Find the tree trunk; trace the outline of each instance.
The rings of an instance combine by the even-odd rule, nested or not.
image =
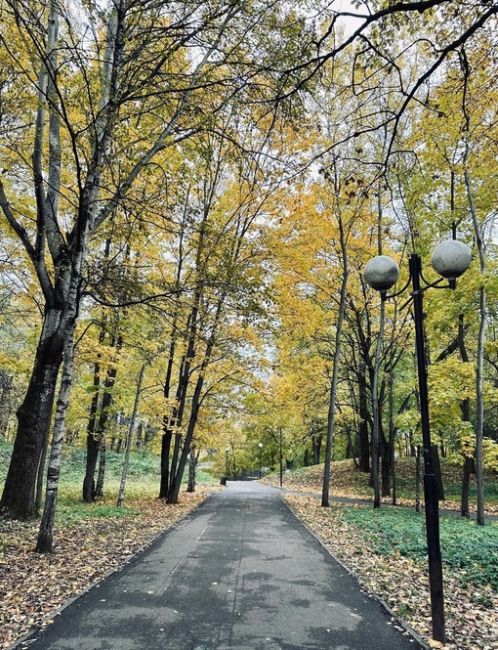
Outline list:
[[[196,472],[197,460],[198,458],[196,454],[196,449],[194,445],[192,445],[189,458],[189,466],[188,481],[187,492],[191,492],[191,493],[195,492],[196,484]]]
[[[487,295],[485,282],[486,260],[485,242],[483,236],[483,230],[478,218],[473,196],[470,177],[467,167],[467,162],[469,150],[468,137],[465,142],[464,166],[465,170],[464,175],[467,197],[473,225],[475,239],[478,251],[480,276],[479,299],[479,328],[477,346],[476,391],[476,438],[475,461],[477,492],[477,522],[480,526],[485,524],[484,464],[483,455],[484,415],[484,396],[483,392],[484,376],[484,357],[488,319]]]
[[[174,489],[174,485],[176,476],[182,436],[176,432],[174,435],[174,440],[173,453],[171,461],[170,480],[168,489],[168,493]]]
[[[358,432],[359,442],[359,468],[362,473],[370,473],[370,445],[369,438],[368,415],[368,403],[366,381],[365,375],[366,369],[365,363],[362,359],[360,367],[360,373],[358,385],[359,395],[359,399],[358,403],[359,409],[359,428]]]
[[[395,451],[396,429],[394,425],[394,400],[393,387],[394,385],[392,368],[389,373],[388,400],[389,424],[389,449],[391,468],[392,492],[392,505],[396,505],[397,496],[396,493],[396,469],[395,464],[396,460],[395,455]]]
[[[332,452],[332,442],[334,430],[337,389],[339,374],[339,367],[341,355],[342,333],[345,314],[347,285],[349,270],[344,229],[341,216],[339,215],[339,224],[341,245],[342,263],[342,275],[339,304],[339,311],[336,325],[335,342],[335,347],[333,357],[333,368],[329,394],[329,403],[327,420],[326,439],[325,456],[321,503],[322,507],[329,507],[329,501],[331,460]]]
[[[476,382],[476,444],[475,459],[477,494],[477,522],[480,526],[485,524],[485,509],[484,476],[483,442],[484,428],[484,396],[483,392],[484,374],[484,350],[486,337],[487,319],[487,300],[485,287],[481,286],[479,292],[480,325],[479,327],[477,359]]]
[[[470,515],[469,501],[470,485],[470,480],[473,467],[474,463],[472,457],[466,457],[464,462],[462,474],[463,474],[462,479],[461,506],[461,517],[469,517]]]
[[[385,320],[385,302],[381,299],[379,332],[377,337],[375,358],[373,374],[372,387],[373,424],[372,437],[371,466],[371,474],[374,491],[374,499],[373,508],[379,508],[381,503],[381,497],[379,481],[380,432],[381,424],[381,418],[379,404],[379,393],[378,388],[381,363],[382,346]]]
[[[461,508],[461,516],[466,517],[470,517],[469,498],[471,473],[474,465],[472,457],[466,457],[464,461],[462,473]],[[468,362],[469,358],[465,342],[465,334],[464,317],[461,313],[459,316],[458,337],[460,355],[462,362]],[[462,422],[471,422],[470,399],[466,397],[461,403]]]
[[[280,425],[279,430],[279,485],[282,489],[283,483],[283,458],[282,437],[282,428]]]
[[[420,512],[420,461],[421,451],[419,445],[416,448],[416,464],[415,483],[415,487],[416,507],[415,505],[416,512]]]
[[[382,434],[381,447],[381,456],[382,460],[381,471],[381,479],[382,497],[389,497],[391,494],[390,482],[391,470],[391,451],[389,443]]]
[[[319,433],[313,435],[312,441],[313,461],[315,465],[320,463],[321,459],[321,451],[323,435]]]
[[[157,432],[158,431],[154,427],[149,424],[145,427],[144,438],[144,443],[143,443],[145,448],[148,448],[151,443]]]
[[[95,491],[95,497],[103,497],[104,495],[105,469],[106,471],[106,447],[105,434],[102,432],[99,444],[99,459],[98,476]]]
[[[86,465],[82,491],[83,500],[89,503],[94,500],[95,492],[95,483],[94,479],[98,456],[99,443],[96,434],[96,419],[98,407],[100,387],[100,364],[98,360],[94,365],[93,386],[93,394],[91,404],[87,429],[86,452]],[[104,329],[102,328],[99,335],[99,343],[102,344],[104,337]]]
[[[42,453],[40,458],[40,462],[38,470],[36,490],[35,501],[35,507],[37,514],[40,510],[42,505],[43,499],[43,492],[45,472],[46,459],[49,445],[49,434],[44,443]]]
[[[189,421],[182,450],[179,459],[177,468],[175,474],[171,473],[171,479],[167,502],[170,503],[178,503],[180,488],[188,457],[195,429],[197,422],[200,405],[200,400],[204,381],[203,368],[201,368],[199,377],[198,377],[192,397],[192,404]],[[207,353],[207,359],[208,361],[211,353]],[[175,447],[177,441],[175,439]]]
[[[139,424],[137,428],[136,441],[136,451],[140,451],[142,445],[143,431],[143,426],[142,422],[139,422]]]
[[[76,314],[68,326],[65,337],[64,350],[64,358],[61,382],[57,403],[54,425],[54,430],[49,461],[44,509],[39,529],[36,547],[36,551],[40,553],[53,552],[53,529],[55,517],[59,483],[65,427],[65,420],[73,378],[73,339]]]
[[[42,331],[35,355],[33,370],[25,397],[17,412],[18,428],[8,472],[0,505],[0,509],[14,516],[23,518],[36,516],[35,495],[38,471],[43,448],[48,437],[59,369],[62,360],[63,346],[63,336],[60,328],[61,310],[46,308]]]
[[[167,496],[169,485],[169,459],[171,444],[173,435],[172,430],[168,429],[162,434],[161,445],[161,473],[159,498],[164,500]]]
[[[9,375],[6,371],[0,369],[0,435],[5,437],[7,433],[9,420],[11,415],[12,399],[13,375]]]
[[[170,468],[170,457],[171,445],[174,429],[182,424],[187,392],[188,386],[190,379],[190,359],[194,353],[193,338],[195,335],[191,330],[191,337],[189,343],[189,351],[182,358],[179,370],[178,383],[176,394],[176,402],[170,415],[164,415],[163,420],[163,434],[161,450],[161,472],[160,491],[159,498],[168,498],[168,494],[174,480],[178,459],[179,447],[181,440],[180,434],[175,434],[173,454]],[[169,397],[172,363],[172,354],[174,354],[174,345],[170,350],[170,356],[166,376],[164,394],[165,398]],[[192,320],[192,312],[189,319],[189,325]]]
[[[89,503],[93,502],[95,498],[95,473],[97,465],[99,447],[99,443],[94,434],[90,435],[87,435],[86,460],[86,470],[83,485],[83,500]]]
[[[133,433],[137,414],[144,372],[145,370],[145,362],[142,366],[138,376],[136,392],[132,415],[128,430],[125,449],[125,454],[121,479],[117,500],[117,507],[122,507],[124,499],[127,476],[129,463],[129,459],[132,442]]]
[[[115,384],[117,373],[117,366],[114,365],[108,369],[106,379],[104,383],[104,390],[98,422],[96,429],[96,436],[98,443],[99,462],[97,483],[95,488],[94,497],[103,497],[106,463],[106,433],[110,409],[112,402],[112,390]],[[122,347],[123,341],[122,336],[118,335],[116,343],[116,350],[118,354]]]

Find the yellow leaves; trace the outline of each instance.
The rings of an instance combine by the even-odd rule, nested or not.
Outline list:
[[[460,445],[461,455],[465,458],[469,458],[473,456],[475,451],[475,435],[472,424],[467,422],[463,423],[462,421],[462,426],[460,429],[461,436],[460,439]]]
[[[431,391],[431,401],[443,399],[445,395],[447,400],[461,400],[472,397],[474,391],[475,371],[474,364],[470,362],[462,362],[456,355],[451,355],[442,361],[431,365],[429,369],[429,376]]]
[[[13,354],[9,354],[2,350],[0,350],[0,367],[8,368],[10,372],[19,373],[24,373],[28,371],[30,367],[30,360],[27,356],[16,354],[13,350]]]
[[[493,471],[498,472],[498,444],[495,440],[485,437],[483,440],[483,454],[484,464],[485,468]]]
[[[395,420],[395,424],[398,429],[402,432],[412,433],[418,428],[420,420],[420,413],[417,409],[413,408],[405,410],[396,416]]]

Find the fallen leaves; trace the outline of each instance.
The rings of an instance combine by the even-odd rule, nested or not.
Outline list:
[[[390,555],[378,555],[372,549],[368,541],[368,532],[345,522],[341,514],[341,505],[323,509],[315,499],[308,497],[286,496],[285,499],[303,522],[316,533],[330,552],[358,576],[367,591],[381,597],[399,617],[403,619],[429,643],[431,634],[430,604],[426,563],[414,561],[398,554]],[[498,596],[488,587],[480,587],[478,591],[464,584],[458,570],[445,570],[445,600],[448,643],[442,646],[432,645],[447,650],[496,650],[498,646]]]
[[[369,474],[360,472],[355,466],[353,459],[338,461],[333,461],[331,471],[331,496],[359,499],[370,499],[373,495],[372,489],[369,484]],[[319,464],[285,472],[283,486],[287,490],[305,493],[321,494],[323,478],[323,464]],[[397,486],[397,505],[415,507],[415,482],[415,466],[413,458],[403,458],[398,460],[396,464]],[[460,511],[460,502],[455,496],[455,492],[459,494],[461,477],[461,468],[447,464],[442,464],[442,476],[447,498],[453,494],[453,498],[448,498],[439,505],[443,509]],[[486,513],[491,514],[498,514],[498,502],[488,499],[486,503]],[[275,473],[264,477],[263,482],[276,487],[279,485],[279,474]],[[496,473],[489,470],[486,474],[486,485],[491,486],[496,483]],[[381,502],[387,504],[391,504],[391,497],[382,497]],[[423,488],[421,477],[420,494],[421,503],[423,506]],[[470,508],[471,512],[475,512],[476,506],[471,499]],[[472,482],[476,479],[473,475]]]
[[[122,566],[135,554],[161,532],[167,529],[184,517],[206,498],[209,490],[201,490],[196,494],[183,493],[179,505],[166,505],[158,500],[150,498],[139,501],[140,512],[128,516],[84,519],[68,525],[56,527],[54,554],[40,555],[33,551],[39,522],[20,522],[9,520],[0,520],[0,648],[6,648],[17,638],[28,632],[31,628],[50,623],[43,619],[64,603],[112,571]]]

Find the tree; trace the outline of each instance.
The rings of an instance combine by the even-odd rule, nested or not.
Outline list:
[[[266,0],[240,4],[225,1],[213,7],[203,2],[172,3],[117,0],[101,6],[83,5],[78,20],[67,4],[51,0],[34,12],[31,6],[9,1],[5,2],[6,24],[12,31],[12,38],[3,36],[4,53],[26,85],[15,119],[19,125],[12,138],[22,132],[22,148],[9,147],[9,164],[14,150],[20,151],[14,168],[10,163],[0,185],[0,207],[8,223],[21,242],[33,266],[44,299],[43,324],[25,400],[18,411],[18,431],[0,507],[16,516],[33,516],[36,511],[34,495],[40,460],[48,435],[59,368],[62,361],[65,334],[85,294],[84,268],[90,252],[99,249],[98,231],[125,202],[132,199],[137,180],[146,173],[157,156],[212,124],[212,117],[243,91],[249,102],[260,100],[273,78],[260,63],[270,43],[263,32],[272,24],[278,34],[289,12]],[[288,51],[284,42],[295,42],[301,36],[299,29],[285,35],[278,48]],[[20,202],[13,189],[20,178],[27,192]],[[254,42],[249,49],[241,34],[253,34]],[[25,155],[26,147],[33,149],[31,160]],[[188,58],[193,47],[200,56]],[[22,111],[36,103],[35,108],[23,115]],[[79,47],[84,29],[85,48]]]

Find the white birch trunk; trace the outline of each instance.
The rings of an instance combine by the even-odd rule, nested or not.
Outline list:
[[[65,421],[73,377],[74,361],[73,339],[76,320],[76,313],[74,313],[66,328],[64,339],[64,356],[61,381],[58,395],[54,425],[54,430],[48,468],[45,502],[37,540],[36,551],[42,553],[51,552],[53,548],[53,529],[57,502],[65,427]]]
[[[129,459],[136,418],[140,399],[143,377],[146,365],[145,362],[141,368],[138,376],[136,392],[133,410],[131,419],[127,434],[125,454],[122,473],[116,506],[118,507],[122,507],[124,500],[127,476],[129,464]]]
[[[483,458],[484,414],[484,397],[483,392],[484,370],[484,356],[488,319],[487,296],[485,282],[486,259],[484,239],[481,225],[478,219],[473,198],[470,178],[467,168],[465,174],[465,182],[467,195],[479,257],[480,274],[479,301],[479,328],[477,344],[476,389],[476,443],[475,454],[477,497],[477,524],[485,525],[484,465]]]

